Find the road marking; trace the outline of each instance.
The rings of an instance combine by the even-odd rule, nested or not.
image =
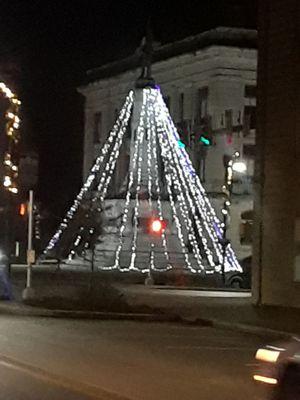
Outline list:
[[[181,290],[171,289],[152,289],[152,293],[159,294],[163,294],[180,296],[193,297],[205,297],[238,298],[251,298],[252,295],[251,292],[219,291],[208,290],[206,291],[189,290],[179,289]]]
[[[255,351],[256,348],[242,347],[231,347],[211,346],[201,345],[193,346],[189,345],[185,346],[177,346],[173,345],[175,346],[167,346],[168,349],[173,349],[186,350],[184,349],[191,350],[197,349],[200,350],[212,350],[219,351],[217,350],[224,351],[247,351],[252,352],[250,351]]]
[[[0,365],[18,371],[25,373],[37,379],[64,389],[81,394],[96,400],[130,400],[126,397],[122,396],[110,392],[91,384],[86,383],[72,380],[63,376],[57,375],[53,373],[47,371],[40,368],[0,354]]]

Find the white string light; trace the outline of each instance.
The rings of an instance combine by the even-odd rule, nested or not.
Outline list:
[[[128,122],[133,104],[134,99],[134,95],[133,91],[130,91],[126,99],[123,107],[120,112],[119,117],[110,133],[108,138],[101,150],[100,154],[97,158],[86,181],[74,202],[63,221],[60,225],[57,231],[51,239],[48,245],[44,251],[44,255],[45,254],[54,248],[54,247],[58,242],[63,232],[67,227],[69,222],[73,217],[86,193],[89,191],[96,177],[97,173],[100,169],[104,160],[109,152],[110,149],[121,127],[121,131],[126,121]]]
[[[163,109],[167,116],[166,120],[171,128],[169,133],[171,137],[175,151],[179,157],[180,165],[187,167],[182,169],[188,179],[190,187],[195,194],[196,204],[201,216],[202,220],[206,222],[206,230],[212,240],[212,243],[214,247],[220,263],[221,263],[223,258],[222,253],[222,247],[220,242],[223,232],[222,224],[217,217],[213,208],[212,207],[204,189],[192,165],[189,157],[185,149],[181,148],[177,145],[180,138],[163,100],[161,94],[158,95],[158,102]],[[241,271],[241,268],[230,245],[228,245],[226,252],[227,255],[225,265],[225,271],[232,270],[237,270]]]
[[[122,122],[121,126],[118,132],[112,149],[110,152],[109,158],[103,171],[97,187],[97,191],[93,195],[92,202],[96,202],[99,198],[101,202],[103,202],[107,193],[108,187],[114,172],[117,160],[120,152],[120,148],[123,142],[124,135],[126,132],[130,116],[130,112],[126,112],[124,113],[121,109],[120,119]],[[72,248],[76,247],[75,243],[74,241]],[[109,143],[113,143],[111,140]]]
[[[156,136],[157,138],[155,123],[155,117],[153,103],[153,96],[151,91],[149,95],[150,104],[147,107],[148,114],[150,127],[148,149],[148,159],[151,165],[153,160],[154,167],[154,179],[157,198],[157,206],[159,218],[160,220],[164,220],[163,216],[161,198],[161,194],[159,180],[158,160],[157,151],[157,143]],[[161,235],[165,258],[167,263],[166,268],[156,268],[154,264],[154,257],[153,262],[152,269],[158,271],[165,271],[171,269],[170,260],[167,244],[166,235],[164,228]],[[152,185],[152,178],[150,178],[151,174],[149,174],[149,181]],[[152,157],[151,154],[151,147],[152,149]]]
[[[157,129],[157,136],[160,146],[161,150],[161,154],[164,161],[166,182],[167,184],[167,189],[175,223],[177,229],[177,233],[178,237],[182,250],[187,268],[194,273],[198,271],[193,268],[188,255],[185,243],[180,220],[178,216],[176,207],[172,191],[172,170],[168,162],[167,155],[167,150],[164,145],[163,140],[163,130],[160,125],[158,111],[156,108],[155,113],[156,121],[158,122]]]
[[[145,105],[147,97],[145,91],[143,91],[143,98],[141,112],[137,132],[135,136],[134,148],[131,169],[129,173],[129,179],[124,209],[124,212],[120,229],[119,242],[116,251],[115,258],[115,262],[112,268],[112,269],[116,268],[127,272],[129,268],[120,268],[120,255],[123,245],[123,237],[128,218],[130,199],[131,201],[131,191],[134,181],[134,173],[136,169],[139,150],[139,146],[141,139],[141,132],[139,128],[142,124],[145,113]]]
[[[137,252],[137,243],[138,227],[139,205],[139,194],[141,189],[142,167],[143,149],[143,145],[145,134],[144,124],[145,114],[145,102],[143,99],[143,104],[141,109],[139,125],[137,129],[137,136],[136,140],[138,141],[138,151],[137,174],[137,178],[135,198],[135,204],[133,212],[133,236],[131,258],[129,268],[129,270],[139,270],[135,267],[135,263]],[[147,98],[147,93],[144,89],[143,93],[143,97]]]
[[[200,221],[196,213],[195,206],[196,201],[190,196],[190,192],[193,188],[188,187],[180,164],[175,151],[170,151],[169,155],[173,161],[173,168],[175,168],[174,173],[178,175],[177,180],[175,180],[175,184],[180,185],[179,189],[181,204],[182,202],[185,209],[185,222],[188,226],[190,234],[191,243],[200,269],[204,269],[201,260],[201,256],[199,246],[195,235],[195,231],[193,226],[189,222],[189,213],[186,205],[185,198],[186,197],[194,219],[196,224],[197,230],[199,234],[201,241],[209,263],[211,266],[215,266],[213,259],[213,256],[207,245],[207,241],[204,236]],[[166,133],[167,146],[172,146],[172,149],[174,149],[174,142],[173,145],[170,141],[169,135]],[[162,122],[167,133],[167,127],[164,119]],[[179,146],[177,142],[175,146]]]
[[[208,218],[209,213],[201,195],[202,194],[198,192],[194,197],[195,203],[198,207],[198,210],[200,214],[206,228],[206,232],[207,232],[211,240],[211,242],[214,247],[219,260],[219,262],[221,262],[222,256],[221,243],[220,245],[219,240],[214,228],[213,223],[210,218]],[[194,194],[195,192],[195,187],[194,182],[191,182],[191,174],[188,174],[187,169],[184,168],[183,171],[186,171],[185,175],[188,179],[189,185],[192,193]],[[197,218],[197,215],[194,216]],[[182,160],[180,160],[181,162],[182,164]],[[176,143],[175,141],[174,146]]]
[[[153,215],[157,213],[159,219],[163,222],[162,194],[159,181],[158,150],[163,161],[167,191],[170,207],[175,223],[177,236],[180,244],[186,268],[193,273],[200,272],[206,268],[205,264],[206,260],[211,267],[217,268],[215,257],[220,265],[223,259],[221,239],[223,228],[212,207],[199,178],[196,174],[186,150],[178,145],[180,138],[159,90],[146,88],[143,91],[143,96],[136,134],[132,135],[133,149],[131,156],[129,174],[118,243],[115,252],[114,264],[110,266],[100,266],[104,270],[110,270],[117,269],[122,272],[135,271],[145,272],[154,271],[165,271],[171,268],[167,237],[164,228],[161,234],[161,244],[155,245],[152,239],[150,243],[149,265],[146,269],[136,265],[138,248],[138,237],[139,233],[138,224],[141,204],[139,196],[142,184],[146,183],[146,188],[148,195],[149,212]],[[133,107],[133,92],[130,92],[119,117],[86,182],[60,227],[56,237],[49,243],[48,248],[53,248],[76,211],[84,195],[91,191],[94,181],[98,182],[95,193],[91,193],[92,201],[104,201],[114,172]],[[131,209],[133,214],[133,227],[131,243],[131,251],[129,265],[121,265],[120,259],[124,245],[125,232],[128,221],[128,216]],[[225,271],[236,269],[241,269],[230,245],[226,250]],[[166,266],[155,266],[155,256],[161,245],[166,261]],[[75,239],[69,256],[74,257],[74,248],[78,247],[84,238],[80,232]],[[197,266],[192,264],[185,241],[186,237],[190,241]],[[144,182],[144,167],[148,181]],[[202,247],[205,255],[201,254]],[[175,201],[174,189],[177,197]],[[146,161],[144,150],[146,150]]]
[[[200,270],[204,269],[198,245],[192,224],[188,214],[188,210],[186,204],[185,199],[183,195],[183,190],[180,179],[178,175],[178,171],[174,165],[171,156],[171,152],[169,148],[168,156],[168,160],[172,173],[171,175],[173,184],[175,189],[179,193],[178,195],[179,205],[179,209],[183,218],[188,239],[190,240],[197,263]],[[164,146],[168,147],[169,143],[163,141]]]

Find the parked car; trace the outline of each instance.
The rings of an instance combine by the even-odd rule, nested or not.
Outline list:
[[[251,289],[251,272],[252,256],[248,256],[240,261],[241,266],[243,270],[243,272],[232,271],[226,273],[226,286],[229,287],[239,289]]]
[[[290,341],[271,346],[271,345],[266,346],[257,350],[256,355],[256,360],[259,362],[258,367],[253,376],[255,381],[270,388],[270,399],[275,400],[300,400],[300,338],[294,337]]]

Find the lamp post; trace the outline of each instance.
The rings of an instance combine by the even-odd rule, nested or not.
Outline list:
[[[27,208],[28,218],[28,236],[27,241],[28,239],[27,248],[27,269],[26,286],[22,294],[23,299],[25,300],[29,299],[34,296],[34,291],[32,287],[31,281],[32,269],[32,265],[35,261],[35,252],[33,249],[32,241],[33,225],[33,190],[29,190],[29,199]]]
[[[240,154],[237,150],[227,163],[225,169],[225,179],[224,184],[222,189],[225,197],[222,210],[223,220],[223,236],[221,240],[222,248],[222,263],[221,268],[222,278],[224,286],[226,285],[225,267],[226,259],[226,252],[230,241],[227,237],[227,233],[229,224],[230,209],[233,186],[233,176],[234,172],[239,173],[245,173],[247,169],[246,164],[240,158]]]

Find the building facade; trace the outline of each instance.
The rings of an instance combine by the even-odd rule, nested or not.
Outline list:
[[[246,171],[242,173],[234,172],[233,179],[231,201],[229,236],[239,259],[251,254],[251,239],[247,232],[251,231],[253,199],[252,183],[254,167],[256,116],[256,72],[257,56],[255,31],[231,28],[218,28],[174,43],[155,47],[153,57],[152,73],[156,82],[160,87],[173,120],[192,159],[194,166],[202,181],[220,217],[224,199],[222,191],[226,175],[226,167],[236,152],[240,155],[239,160],[246,164]],[[129,90],[133,88],[140,73],[138,52],[131,57],[109,64],[89,72],[89,83],[78,90],[85,96],[85,123],[83,175],[86,177],[101,147],[104,143]],[[117,189],[124,179],[124,173],[129,165],[129,156],[124,154],[118,164],[114,184]]]
[[[299,0],[266,0],[260,3],[259,14],[259,25],[258,90],[258,132],[257,141],[258,145],[255,198],[255,224],[253,278],[253,298],[255,303],[287,306],[300,307],[300,144],[300,108],[299,85],[300,74],[299,51],[300,30],[299,25],[300,13]]]

